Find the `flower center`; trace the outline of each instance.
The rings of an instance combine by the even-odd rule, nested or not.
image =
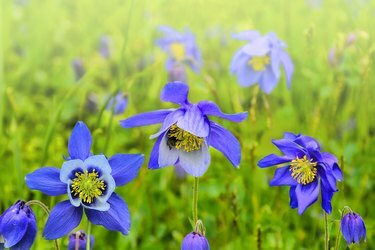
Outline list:
[[[290,171],[292,172],[292,177],[297,180],[298,183],[302,183],[304,185],[312,182],[315,178],[317,172],[316,165],[317,167],[317,162],[311,162],[314,160],[308,160],[306,155],[301,159],[297,157],[296,159],[292,160],[290,167]]]
[[[170,127],[170,128],[167,134],[168,139],[167,140],[167,144],[171,150],[173,147],[177,149],[182,149],[186,152],[188,152],[200,149],[204,141],[205,140],[201,137],[196,136],[188,132],[181,129],[176,125],[175,124]]]
[[[254,71],[263,71],[270,62],[270,57],[267,55],[263,56],[255,56],[250,59],[248,63],[252,67]]]
[[[185,56],[185,48],[183,44],[178,42],[175,42],[170,45],[170,52],[172,57],[176,60],[182,60]]]
[[[71,187],[71,191],[74,196],[78,196],[81,200],[81,201],[89,204],[93,202],[95,197],[96,198],[103,194],[104,189],[105,190],[106,186],[104,181],[99,179],[99,174],[93,168],[92,172],[88,172],[87,170],[84,170],[84,172],[77,172],[75,173],[76,179],[75,177],[72,181]]]

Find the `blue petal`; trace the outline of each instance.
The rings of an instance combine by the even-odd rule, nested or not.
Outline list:
[[[186,152],[182,150],[179,151],[179,163],[182,168],[189,174],[194,175],[192,176],[198,177],[202,176],[207,170],[209,166],[210,162],[210,155],[208,150],[208,146],[204,143],[199,150],[192,151],[190,152]]]
[[[292,77],[294,70],[294,65],[290,57],[285,51],[281,50],[280,52],[280,56],[281,62],[284,68],[286,74],[287,84],[288,88],[290,88]]]
[[[298,200],[295,192],[296,186],[291,186],[289,191],[290,201],[290,207],[293,209],[298,207]]]
[[[239,66],[237,74],[237,79],[240,85],[244,87],[248,87],[253,85],[260,81],[261,78],[264,73],[263,71],[254,71],[250,65],[249,66],[248,61],[245,62],[239,65]]]
[[[320,176],[322,188],[330,192],[334,192],[337,191],[336,184],[336,180],[331,170],[330,169],[326,169],[324,165],[320,165],[318,168],[318,175]]]
[[[323,209],[324,209],[327,214],[330,214],[332,211],[331,199],[332,199],[334,192],[333,192],[329,190],[325,189],[325,188],[322,184],[321,191],[322,198],[321,205]]]
[[[205,117],[200,109],[197,104],[194,104],[189,107],[186,111],[184,115],[178,120],[176,125],[180,128],[196,136],[201,137],[207,137],[209,133],[209,126],[208,119]]]
[[[89,210],[85,210],[86,213],[89,220],[94,224],[103,226],[109,230],[118,231],[125,235],[129,233],[130,227],[130,216],[127,205],[124,200],[115,193],[114,192],[108,201],[110,204],[110,210],[103,212],[104,211]]]
[[[270,183],[270,186],[281,186],[286,185],[291,186],[295,186],[298,184],[296,180],[291,176],[290,167],[291,166],[284,166],[286,167],[281,167],[276,169],[274,176]]]
[[[143,163],[144,159],[144,155],[140,154],[116,154],[109,159],[109,163],[112,169],[112,175],[114,179],[116,182],[116,186],[120,186],[126,184],[135,178],[138,174],[139,170]]]
[[[58,202],[52,210],[45,225],[43,233],[43,237],[48,240],[53,240],[64,236],[74,229],[74,228],[78,226],[81,220],[83,211],[82,207],[76,207],[72,206],[69,200]]]
[[[188,100],[189,86],[186,84],[182,82],[170,82],[165,85],[161,92],[160,97],[161,100],[166,102],[170,102],[182,105],[182,106],[185,105],[189,104]]]
[[[261,37],[257,39],[248,44],[243,47],[243,51],[247,54],[251,56],[263,56],[267,54],[270,50],[269,42],[267,37]]]
[[[60,169],[52,167],[44,167],[38,169],[31,173],[26,175],[25,180],[28,187],[33,190],[38,190],[49,196],[55,196],[65,194],[67,191],[67,185],[60,181]]]
[[[320,146],[318,142],[318,141],[313,138],[309,136],[301,135],[300,135],[295,138],[294,142],[302,146],[303,147],[314,150],[320,150]]]
[[[271,154],[267,156],[258,161],[258,166],[262,168],[267,167],[275,166],[276,165],[285,163],[290,162],[294,159],[293,158],[286,156],[280,156],[273,154]]]
[[[0,231],[2,235],[5,240],[5,244],[4,245],[6,249],[13,246],[20,242],[20,241],[24,236],[26,232],[28,225],[28,218],[24,210],[19,208],[19,205],[14,205],[7,210],[3,215],[0,227]]]
[[[84,163],[83,161],[79,159],[74,159],[76,160],[72,160],[66,161],[64,162],[60,171],[60,181],[64,183],[68,183],[69,179],[70,181],[70,176],[75,169],[79,169],[83,170]]]
[[[300,158],[307,154],[306,153],[299,145],[287,139],[279,139],[277,140],[272,140],[272,143],[277,147],[278,147],[281,152],[285,155],[289,157],[294,158],[298,157]]]
[[[223,153],[226,157],[231,162],[234,167],[238,167],[240,163],[241,157],[241,151],[240,144],[236,137],[231,134],[230,132],[214,122],[210,122],[211,132],[210,130],[209,139],[209,145],[212,146]]]
[[[85,170],[91,168],[95,168],[99,170],[104,174],[110,174],[112,170],[107,158],[103,155],[93,155],[86,159],[83,164],[83,170]]]
[[[168,146],[167,141],[167,136],[168,135],[164,134],[160,142],[159,147],[158,160],[158,164],[159,168],[173,165],[177,162],[179,154],[179,150],[176,149],[176,148]]]
[[[166,131],[174,124],[185,114],[185,109],[177,109],[166,116],[163,122],[162,126],[157,133],[150,136],[150,139],[153,139],[159,137],[159,135],[160,135]]]
[[[160,143],[163,138],[165,134],[161,134],[156,141],[153,147],[151,152],[149,161],[148,166],[149,169],[156,169],[160,168],[159,165],[158,161],[159,157],[159,151]]]
[[[342,181],[343,177],[343,176],[342,172],[337,163],[338,161],[336,157],[332,154],[326,152],[322,152],[324,153],[321,153],[322,161],[326,163],[332,171],[332,172],[334,176],[337,180]]]
[[[142,113],[131,117],[124,120],[120,121],[120,125],[125,128],[130,128],[140,126],[144,126],[163,122],[167,115],[169,115],[175,109],[167,109],[163,110],[158,110],[145,113]]]
[[[246,30],[233,35],[231,36],[235,39],[242,40],[246,40],[251,42],[252,41],[260,37],[261,37],[261,35],[258,31],[252,30]]]
[[[271,51],[270,55],[271,59],[271,67],[273,74],[277,77],[275,78],[279,79],[281,73],[280,72],[279,65],[280,67],[280,49],[276,47],[274,47]]]
[[[230,72],[233,74],[238,73],[238,71],[240,67],[248,62],[250,58],[250,56],[243,53],[242,49],[238,49],[240,50],[237,50],[231,60],[230,67]]]
[[[347,243],[347,244],[351,244],[353,241],[353,236],[351,230],[350,223],[351,225],[351,215],[352,214],[348,213],[341,219],[341,222],[340,229],[344,238]]]
[[[202,101],[197,104],[200,110],[202,111],[203,115],[212,116],[214,116],[225,119],[235,122],[241,122],[247,118],[248,114],[248,112],[244,112],[235,114],[229,114],[223,113],[220,109],[214,102],[208,101]]]
[[[17,250],[30,249],[36,237],[37,232],[37,228],[36,221],[34,214],[31,213],[30,216],[31,216],[29,219],[27,229],[23,237],[17,244],[10,248],[12,250]]]
[[[263,73],[260,79],[259,84],[260,87],[263,91],[264,92],[268,94],[272,92],[272,91],[278,83],[279,79],[273,72],[271,67],[267,67]]]
[[[284,139],[286,139],[293,140],[293,141],[299,136],[300,136],[299,134],[295,134],[291,132],[284,132]]]
[[[87,127],[85,123],[78,121],[73,129],[73,130],[68,142],[68,151],[71,158],[72,159],[78,159],[85,160],[90,154],[90,150],[92,143],[92,139],[90,131]]]
[[[314,180],[314,181],[310,183],[305,185],[299,184],[296,187],[296,194],[298,201],[298,213],[301,214],[306,210],[306,208],[313,204],[318,198],[319,193],[320,189],[317,180]]]

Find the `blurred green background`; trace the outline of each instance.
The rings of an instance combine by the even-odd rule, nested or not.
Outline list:
[[[301,216],[289,207],[288,187],[269,187],[268,183],[275,169],[259,169],[255,163],[266,154],[278,152],[271,142],[271,138],[281,138],[284,131],[306,134],[317,138],[325,150],[339,157],[345,177],[332,201],[333,211],[329,217],[330,239],[333,247],[338,228],[339,210],[347,205],[363,216],[367,226],[367,243],[351,249],[375,249],[374,237],[375,205],[374,189],[375,141],[375,76],[374,72],[375,2],[363,0],[351,1],[290,1],[268,0],[239,1],[193,0],[186,1],[62,0],[1,0],[0,41],[0,211],[3,211],[18,199],[40,199],[51,207],[64,197],[51,198],[27,189],[23,179],[26,174],[42,166],[61,166],[67,151],[67,140],[76,121],[83,120],[93,132],[94,153],[104,153],[108,156],[117,153],[145,153],[146,160],[137,179],[116,191],[127,201],[131,213],[132,227],[128,236],[106,230],[100,226],[94,226],[92,232],[95,238],[94,249],[141,249],[145,250],[178,249],[184,236],[192,230],[190,225],[193,178],[177,179],[172,167],[152,171],[147,169],[148,156],[154,142],[147,138],[158,130],[158,126],[130,129],[124,129],[119,126],[119,120],[138,113],[172,106],[159,100],[159,94],[168,77],[163,66],[167,56],[153,43],[161,35],[157,30],[158,25],[167,25],[182,31],[184,27],[189,27],[195,35],[203,57],[204,65],[200,76],[188,71],[191,101],[196,102],[203,99],[213,100],[227,113],[250,110],[251,118],[239,124],[223,121],[219,121],[240,139],[242,146],[242,161],[239,170],[235,170],[222,154],[212,149],[212,164],[200,181],[199,200],[199,217],[203,220],[212,249],[322,249],[324,240],[323,215],[319,200]],[[291,89],[287,90],[284,75],[271,95],[260,93],[256,87],[241,88],[228,70],[231,57],[244,43],[231,38],[232,33],[255,28],[263,33],[274,31],[287,45],[295,66]],[[129,94],[129,105],[124,114],[116,115],[105,109],[108,98],[120,90]],[[53,243],[40,238],[46,218],[41,208],[33,207],[38,219],[39,231],[33,249],[53,249]],[[103,58],[98,51],[99,41],[103,35],[110,37],[110,59]],[[77,82],[71,62],[78,57],[83,64],[86,74]],[[327,56],[331,48],[335,48],[335,60],[330,63]],[[67,236],[59,241],[63,250],[67,245]],[[355,35],[355,41],[349,44],[348,35]],[[341,240],[340,249],[346,249],[345,241]],[[78,229],[87,228],[84,219]]]

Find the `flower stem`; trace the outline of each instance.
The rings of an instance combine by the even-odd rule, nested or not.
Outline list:
[[[328,215],[325,211],[324,215],[325,227],[325,250],[329,250],[329,239],[328,224]]]
[[[198,190],[199,178],[197,177],[196,176],[194,180],[193,195],[193,218],[194,226],[197,223],[198,219]]]
[[[38,200],[31,200],[25,203],[25,205],[29,206],[33,205],[37,205],[42,208],[47,215],[48,217],[50,213],[50,211],[46,205],[42,202]],[[54,240],[55,248],[57,250],[59,250],[59,246],[57,240],[57,239]]]
[[[90,246],[91,232],[91,224],[89,220],[88,223],[87,227],[86,242],[86,250],[90,250]]]
[[[339,248],[341,235],[340,234],[340,224],[337,231],[336,239],[335,248],[335,250],[338,250]]]

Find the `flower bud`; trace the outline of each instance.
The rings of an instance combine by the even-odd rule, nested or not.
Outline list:
[[[208,241],[204,236],[200,234],[195,232],[191,232],[184,238],[182,243],[181,250],[209,250],[210,248]]]
[[[348,244],[354,243],[359,244],[361,238],[363,238],[365,242],[366,240],[366,228],[363,220],[361,216],[358,214],[354,212],[350,212],[343,216],[341,220],[341,225],[340,229],[344,238]]]

